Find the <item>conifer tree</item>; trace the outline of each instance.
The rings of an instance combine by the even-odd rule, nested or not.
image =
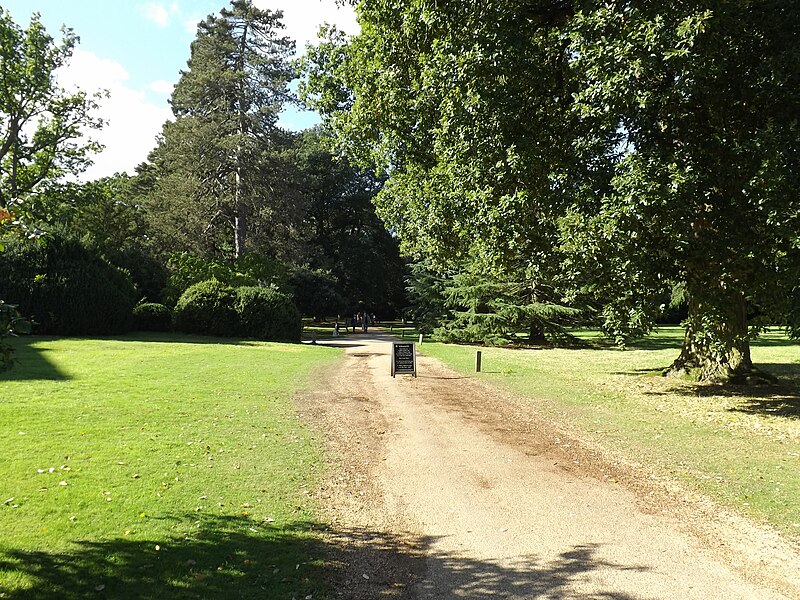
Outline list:
[[[150,157],[157,172],[151,203],[154,212],[181,215],[175,220],[179,227],[167,234],[188,240],[201,238],[204,251],[215,254],[228,252],[239,259],[247,251],[248,215],[270,200],[269,190],[277,180],[269,158],[281,135],[276,123],[282,106],[292,98],[287,85],[295,75],[290,61],[295,42],[280,34],[282,12],[258,9],[250,0],[232,0],[230,8],[209,16],[199,24],[187,70],[182,73],[171,99],[175,120],[165,125],[160,145]]]

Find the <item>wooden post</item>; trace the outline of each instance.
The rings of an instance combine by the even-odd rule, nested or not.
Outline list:
[[[316,335],[316,331],[312,331],[312,339],[311,343],[314,345],[318,344],[317,343]]]
[[[421,332],[419,336],[419,342],[417,343],[422,344],[423,342],[423,335]]]
[[[481,372],[482,354],[483,353],[480,350],[476,351],[476,359],[475,364],[476,372]]]

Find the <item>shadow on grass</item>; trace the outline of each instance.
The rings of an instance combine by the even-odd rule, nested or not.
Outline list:
[[[11,343],[15,351],[14,357],[15,363],[11,369],[0,374],[0,381],[24,381],[45,380],[56,381],[67,380],[71,377],[59,369],[47,358],[48,346],[39,344],[33,347],[34,342],[41,342],[43,338],[25,336],[11,339]]]
[[[189,537],[144,540],[128,537],[104,541],[77,541],[70,550],[62,552],[22,551],[0,547],[0,573],[20,575],[30,585],[26,589],[0,590],[0,597],[10,599],[80,599],[87,598],[144,599],[199,598],[216,599],[239,598],[304,598],[319,591],[321,577],[319,564],[309,563],[309,557],[321,556],[323,549],[310,524],[299,524],[292,529],[275,529],[268,527],[249,527],[245,520],[228,517],[186,518],[198,522],[197,530]]]
[[[789,418],[800,418],[800,364],[758,364],[759,369],[778,377],[781,382],[777,384],[747,385],[725,384],[694,384],[686,382],[660,390],[648,392],[652,395],[676,395],[686,397],[721,397],[735,400],[729,411]]]
[[[98,340],[104,340],[137,343],[160,343],[183,344],[224,345],[247,346],[261,345],[265,343],[300,344],[300,341],[275,341],[259,340],[231,337],[221,337],[179,333],[175,332],[135,332],[114,336],[100,336],[85,339]]]
[[[54,340],[87,341],[94,342],[103,341],[129,343],[133,344],[144,343],[194,344],[215,345],[259,346],[265,343],[276,343],[297,345],[301,342],[267,342],[245,339],[202,336],[174,333],[138,332],[113,336],[71,337],[43,336],[35,335],[12,338],[10,342],[15,351],[14,357],[15,363],[10,370],[0,373],[0,381],[70,380],[70,376],[56,367],[47,357],[47,352],[51,350],[47,343]]]
[[[329,531],[323,533],[310,524],[298,524],[293,530],[243,529],[239,519],[204,518],[193,537],[168,540],[135,540],[127,538],[98,542],[77,542],[70,552],[22,551],[0,548],[0,573],[17,575],[27,582],[24,588],[0,590],[0,597],[17,600],[40,600],[101,598],[170,600],[174,598],[237,599],[343,598],[347,599],[414,598],[419,590],[429,597],[475,599],[491,597],[557,600],[576,597],[573,584],[584,580],[591,571],[647,571],[644,567],[612,564],[598,557],[598,545],[583,545],[570,548],[551,562],[541,562],[532,557],[511,565],[485,560],[466,559],[430,550],[436,538],[405,538],[363,530]],[[632,600],[632,596],[610,590],[593,594],[593,598],[612,600]]]

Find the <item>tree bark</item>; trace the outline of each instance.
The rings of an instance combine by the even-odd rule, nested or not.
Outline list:
[[[528,342],[533,345],[545,345],[548,343],[544,332],[538,324],[534,323],[530,326]]]
[[[236,178],[236,184],[234,215],[235,238],[234,243],[235,258],[239,259],[243,257],[246,252],[247,218],[246,213],[246,207],[243,200],[242,179],[239,166],[237,163]]]
[[[245,194],[243,176],[243,145],[245,136],[247,132],[245,98],[245,69],[247,45],[247,39],[249,31],[249,22],[245,19],[239,47],[239,53],[237,69],[240,77],[237,104],[238,135],[237,148],[235,159],[234,224],[235,231],[234,248],[236,260],[242,258],[246,251],[247,218],[244,198]]]
[[[754,372],[750,351],[746,300],[741,293],[724,290],[720,284],[713,302],[701,300],[710,297],[708,289],[702,294],[697,290],[689,290],[689,312],[683,345],[680,355],[666,372],[667,375],[674,375],[698,381],[742,383],[749,383]]]

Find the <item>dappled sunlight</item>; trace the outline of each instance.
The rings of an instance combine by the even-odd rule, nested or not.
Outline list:
[[[320,564],[308,562],[309,557],[316,557],[321,551],[318,540],[312,533],[313,524],[302,523],[275,529],[232,517],[197,516],[189,514],[177,520],[194,524],[194,532],[186,536],[161,539],[141,539],[133,531],[129,536],[108,540],[75,540],[63,551],[27,550],[0,547],[0,572],[20,575],[29,583],[26,588],[5,592],[4,599],[80,599],[99,594],[107,598],[256,598],[271,590],[280,590],[285,597],[304,596],[316,592],[311,586]]]
[[[352,528],[330,530],[326,534],[326,551],[330,561],[329,567],[337,596],[345,598],[458,598],[471,599],[500,598],[533,600],[539,598],[553,600],[573,598],[583,590],[595,571],[648,572],[648,567],[616,564],[599,557],[600,545],[588,544],[570,547],[551,561],[532,556],[503,559],[478,559],[436,549],[439,538],[432,536],[399,535]],[[635,597],[615,590],[608,584],[606,589],[590,586],[592,599],[627,600]],[[608,577],[598,578],[606,582]]]

